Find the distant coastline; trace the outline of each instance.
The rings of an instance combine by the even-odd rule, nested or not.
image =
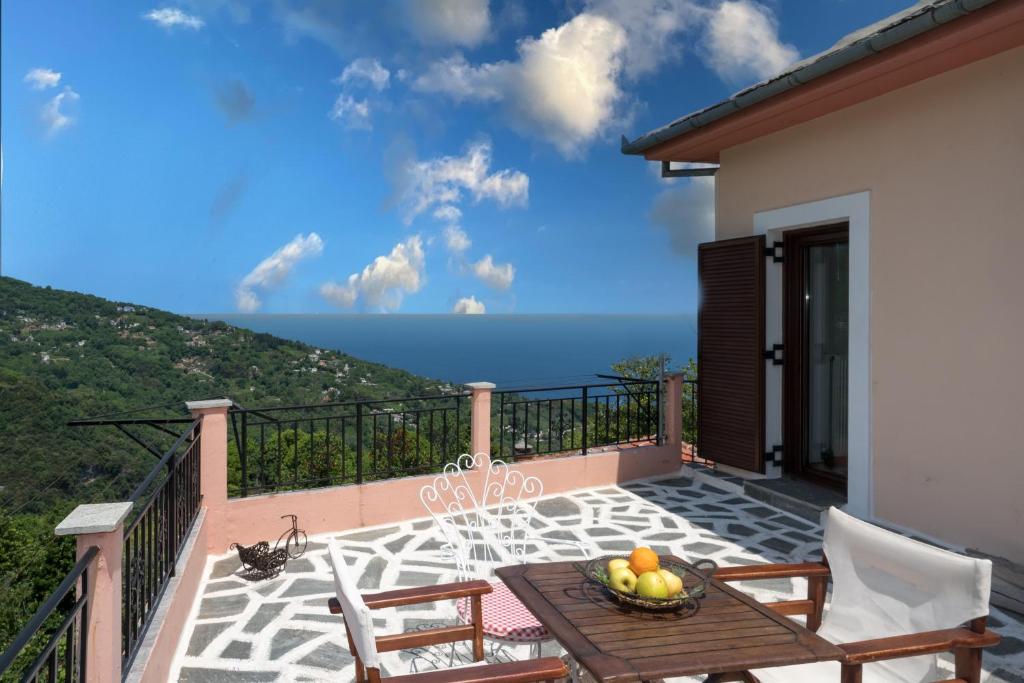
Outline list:
[[[363,359],[452,382],[491,381],[506,387],[543,386],[555,383],[576,383],[610,370],[610,364],[630,356],[668,353],[677,367],[696,355],[696,316],[692,314],[645,315],[641,314],[514,314],[473,316],[442,314],[201,314],[192,317],[222,321],[241,327],[344,352]]]

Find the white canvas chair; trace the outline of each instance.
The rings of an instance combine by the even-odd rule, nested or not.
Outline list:
[[[379,683],[381,679],[380,653],[472,640],[474,663],[448,669],[387,677],[391,683],[528,683],[560,679],[567,675],[567,668],[559,658],[551,657],[526,661],[495,664],[484,664],[483,634],[479,617],[481,596],[490,592],[491,586],[483,581],[462,582],[390,591],[375,594],[361,595],[349,574],[338,544],[332,541],[329,548],[337,596],[329,600],[330,613],[343,615],[349,649],[355,661],[355,679],[357,683]],[[434,628],[393,635],[375,636],[371,610],[457,599],[470,599],[474,618],[469,624]]]
[[[815,563],[720,568],[715,577],[724,581],[743,581],[789,577],[808,578],[808,600],[769,604],[783,614],[807,614],[807,626],[846,652],[844,661],[771,668],[716,678],[767,683],[922,683],[947,678],[938,670],[938,653],[954,652],[956,679],[963,683],[980,683],[982,648],[999,643],[999,637],[986,629],[992,568],[989,561],[963,556],[893,533],[832,508],[827,513],[823,547],[825,562]],[[827,581],[831,578],[833,586],[831,600],[825,609]]]
[[[454,463],[449,463],[431,483],[420,490],[421,500],[444,537],[443,551],[455,564],[459,579],[463,581],[481,579],[490,583],[493,590],[482,598],[484,635],[498,643],[529,644],[538,657],[541,644],[552,636],[493,573],[497,567],[529,562],[543,546],[558,545],[573,549],[575,557],[586,558],[586,547],[577,541],[547,537],[533,532],[533,520],[537,500],[544,492],[540,478],[526,475],[500,460],[492,460],[487,467],[483,466],[486,456],[462,454]],[[469,603],[464,600],[457,606],[464,621],[468,617]]]

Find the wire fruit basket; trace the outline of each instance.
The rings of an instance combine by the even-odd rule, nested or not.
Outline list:
[[[683,581],[683,589],[676,596],[667,598],[647,597],[614,589],[609,584],[607,565],[610,560],[620,559],[620,556],[605,556],[591,560],[583,567],[577,567],[587,579],[600,585],[620,603],[646,611],[672,611],[679,612],[684,616],[690,616],[698,611],[701,599],[705,596],[711,577],[717,568],[717,564],[711,559],[701,559],[692,564],[669,558],[659,557],[660,568],[669,570]]]

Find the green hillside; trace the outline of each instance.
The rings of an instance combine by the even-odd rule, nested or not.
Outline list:
[[[45,513],[70,501],[112,500],[124,497],[152,467],[153,457],[111,427],[67,427],[70,419],[157,406],[161,415],[184,414],[183,400],[227,396],[248,407],[432,394],[448,389],[447,385],[382,365],[220,323],[202,321],[135,304],[108,301],[95,296],[38,287],[9,278],[0,278],[0,441],[4,446],[0,467],[0,511]]]

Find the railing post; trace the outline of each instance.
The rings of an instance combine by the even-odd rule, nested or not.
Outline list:
[[[481,468],[489,467],[491,452],[491,415],[492,393],[496,385],[490,382],[473,382],[465,385],[471,392],[471,439],[470,446],[472,455],[482,455]]]
[[[587,455],[588,427],[588,388],[585,384],[582,388],[582,402],[583,406],[581,432],[582,430],[582,454]]]
[[[238,445],[238,449],[240,461],[241,477],[241,493],[242,497],[248,497],[248,436],[247,432],[248,424],[248,412],[242,412],[241,442]]]
[[[359,401],[356,405],[356,484],[363,484],[363,403]]]
[[[78,587],[80,591],[88,595],[87,623],[83,625],[83,636],[86,640],[85,653],[86,683],[107,683],[121,680],[122,668],[122,572],[124,531],[123,524],[133,505],[129,502],[79,505],[55,528],[57,536],[76,536],[78,560],[94,545],[99,549],[93,567],[83,576],[88,585]]]
[[[186,406],[195,419],[200,419],[200,481],[203,504],[207,511],[206,525],[209,530],[207,537],[207,551],[222,552],[227,544],[225,519],[227,504],[228,465],[227,450],[228,433],[227,424],[228,409],[234,404],[229,398],[186,402]]]
[[[664,390],[665,399],[663,407],[665,430],[663,443],[682,458],[682,450],[683,410],[682,401],[683,373],[671,373],[666,376]]]

